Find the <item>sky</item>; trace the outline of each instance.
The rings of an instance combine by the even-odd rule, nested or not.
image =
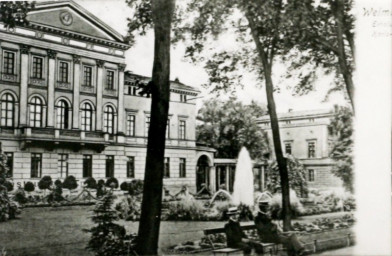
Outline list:
[[[341,93],[336,93],[331,96],[328,102],[322,102],[333,79],[326,77],[319,77],[317,86],[318,90],[305,96],[297,97],[292,96],[291,91],[284,89],[291,81],[285,81],[285,85],[281,87],[280,93],[275,93],[275,99],[278,112],[287,112],[289,108],[293,110],[324,109],[331,108],[335,104],[345,105],[346,101]],[[177,78],[183,83],[197,88],[202,91],[200,98],[197,102],[197,107],[200,108],[203,101],[211,97],[207,90],[200,86],[208,81],[208,77],[202,65],[194,65],[183,59],[185,48],[184,44],[180,43],[172,48],[171,57],[171,80]],[[123,35],[127,35],[127,19],[130,15],[130,8],[126,5],[125,0],[96,0],[94,1],[88,0],[75,1],[89,11]],[[146,36],[138,37],[134,46],[126,52],[125,56],[127,65],[126,69],[140,75],[151,76],[153,60],[153,49],[154,43],[152,30]],[[260,104],[266,105],[265,87],[257,87],[255,79],[250,76],[247,77],[244,88],[237,90],[237,94],[238,99],[245,103],[250,103],[253,99]],[[217,45],[225,43],[221,40]],[[223,99],[228,97],[221,96]],[[231,40],[223,40],[227,42]]]

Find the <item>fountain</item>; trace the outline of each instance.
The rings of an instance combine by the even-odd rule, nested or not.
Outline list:
[[[242,204],[251,207],[254,205],[254,186],[253,167],[250,156],[248,150],[244,147],[242,147],[238,157],[236,168],[233,193],[232,200],[233,204],[238,205]]]

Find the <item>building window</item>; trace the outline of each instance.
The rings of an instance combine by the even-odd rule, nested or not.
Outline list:
[[[287,119],[286,124],[291,124],[291,122],[292,121],[288,120]]]
[[[314,118],[310,118],[309,121],[310,122],[314,122]]]
[[[110,90],[114,90],[114,71],[109,71],[108,69],[107,73],[106,88],[106,89]]]
[[[112,107],[108,105],[108,106],[105,107],[104,112],[104,132],[106,132],[110,134],[113,134],[114,132],[114,111],[113,107]]]
[[[179,131],[179,139],[185,140],[186,136],[186,121],[182,120],[180,120]]]
[[[286,154],[290,154],[291,156],[292,152],[292,148],[291,143],[285,143],[285,152]]]
[[[69,81],[68,74],[69,76],[69,64],[70,63],[61,61],[59,64],[59,81],[64,83],[68,83]]]
[[[42,174],[42,155],[39,153],[32,153],[31,158],[31,178],[40,178]]]
[[[148,133],[150,125],[150,117],[148,116],[146,116],[145,129],[145,133],[147,137],[148,135]]]
[[[131,137],[135,136],[135,115],[128,115],[127,118],[127,135],[129,136],[133,136]]]
[[[135,158],[133,156],[129,156],[128,158],[127,165],[127,178],[135,178]]]
[[[87,103],[84,103],[81,109],[81,129],[84,131],[91,131],[92,129],[92,120],[93,110],[91,105]]]
[[[38,97],[33,97],[30,102],[29,110],[30,122],[30,127],[42,127],[42,119],[43,107],[42,100]]]
[[[92,67],[88,66],[84,66],[84,70],[83,83],[84,86],[88,86],[91,87],[92,85]]]
[[[169,157],[165,157],[164,160],[164,173],[163,178],[170,178],[170,159]]]
[[[179,169],[179,177],[181,178],[185,178],[186,176],[186,159],[184,158],[180,158]]]
[[[83,155],[83,178],[92,177],[92,155]]]
[[[4,51],[3,54],[3,73],[11,75],[15,73],[15,53],[13,52],[8,51]]]
[[[58,168],[59,176],[62,178],[64,178],[68,176],[68,154],[58,154]]]
[[[186,103],[187,101],[187,95],[183,94],[180,94],[180,102],[182,102]]]
[[[57,110],[56,108],[57,114],[57,128],[62,129],[68,129],[69,127],[68,118],[69,120],[69,107],[68,103],[64,100],[60,100],[57,105]]]
[[[166,138],[169,139],[170,137],[170,119],[167,120],[166,133]]]
[[[14,123],[14,110],[15,102],[14,98],[11,94],[7,93],[6,93],[2,96],[1,101],[1,126],[4,127],[13,127]]]
[[[314,182],[315,180],[315,174],[313,169],[309,169],[308,172],[308,181],[310,182]]]
[[[105,171],[106,177],[114,177],[114,156],[112,155],[107,155],[106,158],[106,167]]]
[[[32,69],[33,67],[32,77],[35,78],[42,79],[43,77],[43,58],[39,57],[33,57],[33,62]]]
[[[6,165],[8,168],[6,175],[7,178],[9,178],[13,177],[13,153],[11,152],[7,152],[3,153],[6,155]]]
[[[308,142],[308,158],[315,158],[315,142]]]

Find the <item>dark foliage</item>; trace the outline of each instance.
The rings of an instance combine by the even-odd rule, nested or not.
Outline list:
[[[119,187],[119,183],[117,179],[115,177],[111,177],[107,179],[105,185],[107,187],[113,188],[117,188]]]
[[[22,26],[24,26],[28,24],[28,20],[26,18],[27,13],[32,10],[34,9],[35,3],[36,2],[24,1],[4,1],[0,3],[0,20],[3,24],[4,22],[5,27],[9,27],[13,28],[17,25]]]
[[[55,186],[61,186],[62,188],[62,184],[61,180],[57,179],[54,183]]]
[[[45,176],[43,177],[42,177],[38,184],[39,189],[44,190],[49,189],[53,184],[52,178],[49,176]]]
[[[35,187],[33,183],[29,181],[27,182],[26,182],[24,186],[24,190],[28,192],[31,192],[35,190]]]
[[[84,231],[91,233],[91,237],[88,243],[87,249],[91,251],[98,256],[107,256],[118,255],[118,256],[135,255],[129,251],[133,251],[135,236],[131,235],[127,235],[124,227],[114,222],[119,219],[118,218],[117,212],[112,209],[113,200],[114,198],[113,194],[110,192],[104,196],[102,200],[97,202],[92,219],[95,225],[90,229],[85,229]],[[129,244],[124,242],[129,240]]]
[[[78,184],[75,177],[71,175],[66,177],[63,183],[63,188],[65,188],[71,190],[76,189],[78,186]]]
[[[128,191],[129,183],[125,181],[121,183],[120,188],[122,191]]]
[[[128,189],[129,195],[133,196],[137,196],[142,194],[143,190],[143,184],[144,184],[143,180],[135,179],[134,180],[133,179],[129,185],[128,183]]]
[[[4,185],[7,189],[8,192],[12,191],[14,188],[14,186],[13,182],[9,181],[5,181],[4,184]]]
[[[84,181],[84,185],[85,184],[87,188],[91,189],[95,189],[97,187],[97,183],[95,179],[93,177],[89,177]]]

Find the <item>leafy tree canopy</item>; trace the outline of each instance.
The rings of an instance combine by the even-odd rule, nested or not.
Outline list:
[[[354,177],[353,164],[353,151],[352,153],[354,143],[353,138],[353,113],[350,107],[341,107],[335,106],[334,110],[335,114],[331,120],[329,127],[329,131],[334,137],[332,144],[332,149],[330,153],[331,158],[335,161],[335,165],[332,170],[332,171],[336,176],[342,179],[344,187],[349,191],[353,193],[353,181]]]
[[[35,5],[35,2],[25,1],[2,1],[0,4],[0,21],[3,22],[5,27],[14,27],[17,25],[26,25],[28,24],[28,20],[26,18],[28,12],[34,9]]]
[[[269,152],[268,141],[265,133],[256,123],[256,119],[266,114],[265,107],[261,107],[257,103],[253,102],[249,105],[245,105],[234,98],[229,99],[231,100],[225,101],[214,99],[210,99],[204,103],[198,114],[197,119],[200,123],[197,127],[197,140],[213,147],[217,150],[217,157],[226,158],[236,158],[241,147],[244,146],[248,149],[253,159],[261,159],[265,153]]]

